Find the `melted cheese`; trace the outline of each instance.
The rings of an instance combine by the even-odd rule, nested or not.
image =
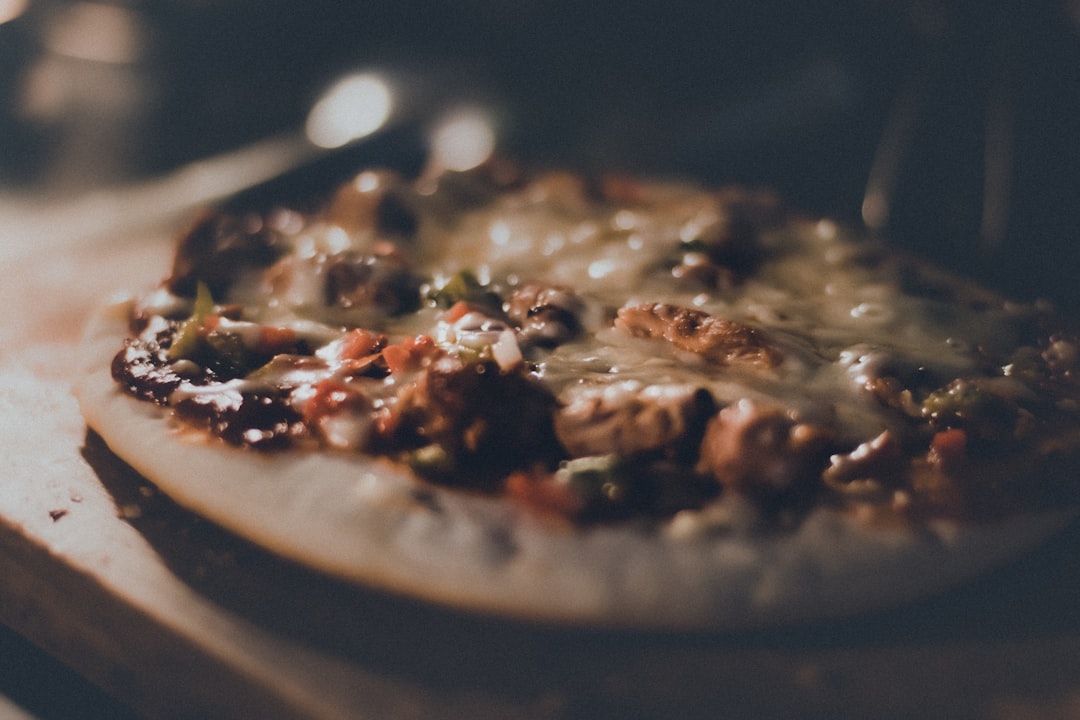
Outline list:
[[[765,231],[759,240],[764,259],[748,278],[713,292],[679,285],[663,266],[666,258],[724,219],[724,208],[713,195],[693,187],[674,185],[650,186],[651,202],[637,207],[590,201],[561,189],[562,195],[528,189],[496,196],[478,207],[450,214],[434,199],[419,203],[419,238],[407,248],[420,273],[437,281],[467,268],[483,280],[512,285],[533,279],[568,287],[586,300],[584,337],[533,357],[539,377],[566,403],[598,386],[632,383],[703,386],[723,405],[747,398],[783,407],[795,420],[826,421],[853,443],[865,442],[896,423],[896,415],[871,396],[868,385],[888,367],[909,368],[933,377],[954,378],[976,369],[976,348],[1016,342],[1010,331],[1028,310],[1006,304],[976,312],[932,298],[906,294],[892,266],[859,262],[860,243],[829,221],[794,220]],[[372,309],[331,307],[324,301],[327,257],[332,252],[369,250],[374,241],[369,230],[350,233],[337,224],[316,220],[291,235],[290,253],[269,270],[246,275],[233,286],[228,302],[243,304],[246,321],[228,325],[250,343],[259,323],[289,328],[315,346],[326,346],[354,326],[385,333],[393,340],[427,333],[449,352],[487,351],[506,369],[523,359],[511,326],[473,312],[449,324],[433,306],[395,318]],[[652,340],[631,337],[610,327],[610,312],[626,304],[663,301],[759,328],[782,353],[783,361],[775,368],[716,366]],[[341,372],[334,362],[319,367],[267,369],[245,382],[311,385]],[[147,306],[167,308],[176,301],[159,293],[147,299]]]

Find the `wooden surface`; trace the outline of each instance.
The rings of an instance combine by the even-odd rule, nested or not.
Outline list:
[[[0,245],[6,272],[0,291],[0,601],[0,621],[91,681],[126,707],[147,718],[753,718],[778,716],[816,718],[1068,718],[1080,715],[1080,525],[1075,525],[1021,562],[943,596],[898,610],[826,624],[735,636],[681,636],[591,632],[529,626],[454,613],[340,584],[268,555],[177,508],[116,458],[81,423],[65,374],[80,324],[91,306],[108,292],[163,273],[168,251],[163,232],[143,238],[103,237],[40,249]]]

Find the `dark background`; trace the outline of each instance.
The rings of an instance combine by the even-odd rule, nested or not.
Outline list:
[[[90,70],[67,60],[70,74],[109,74],[130,92],[120,100],[74,101],[63,111],[29,118],[20,108],[30,70],[51,52],[41,38],[73,2],[32,2],[25,15],[0,27],[0,102],[9,110],[0,121],[0,174],[9,183],[34,186],[76,156],[91,170],[67,176],[67,188],[146,176],[299,125],[319,91],[343,71],[371,67],[395,69],[415,77],[431,108],[459,97],[480,98],[498,108],[504,122],[501,150],[534,163],[682,175],[710,182],[734,181],[775,186],[796,205],[856,222],[876,149],[907,88],[918,88],[899,160],[887,237],[1024,297],[1047,295],[1073,313],[1079,309],[1077,221],[1080,215],[1080,3],[1073,0],[862,0],[822,2],[787,0],[668,1],[552,0],[421,2],[378,0],[176,0],[115,3],[139,18],[146,43],[138,58],[126,64]],[[1007,204],[992,199],[1008,222],[987,240],[983,231],[985,153],[989,149],[1008,177]],[[111,123],[123,131],[99,131],[94,152],[73,150],[71,137]]]

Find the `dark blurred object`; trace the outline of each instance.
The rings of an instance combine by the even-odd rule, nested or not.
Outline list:
[[[0,5],[0,110],[0,178],[9,183],[17,179],[21,180],[30,172],[35,162],[35,154],[30,137],[33,128],[21,119],[18,111],[22,77],[29,59],[36,55],[36,48],[31,39],[30,21],[26,17],[27,6],[23,5],[13,6],[6,13]]]
[[[137,716],[113,698],[108,696],[73,671],[6,627],[0,627],[0,716],[8,720],[115,720],[137,720]]]
[[[7,172],[29,152],[70,161],[71,136],[89,137],[86,127],[124,127],[121,133],[97,135],[99,157],[122,162],[131,177],[144,177],[299,126],[319,92],[343,72],[374,67],[430,79],[411,100],[432,105],[461,95],[493,97],[502,120],[500,149],[532,163],[691,176],[707,182],[734,181],[774,186],[798,206],[860,222],[868,180],[887,157],[888,213],[870,217],[887,237],[1022,295],[1048,294],[1075,310],[1080,307],[1080,285],[1070,279],[1080,254],[1072,239],[1080,214],[1080,135],[1075,130],[1080,104],[1080,40],[1076,1],[1024,3],[1019,0],[855,0],[817,4],[788,0],[697,2],[526,0],[510,4],[479,0],[419,3],[264,0],[81,1],[42,0],[22,19],[15,40],[25,55],[22,74],[6,68],[0,87],[19,108],[12,77],[32,77],[30,69],[57,52],[44,41],[57,17],[85,11],[88,6],[111,6],[136,19],[145,43],[138,58],[105,69],[133,106],[94,92],[69,105],[65,119],[11,126],[3,138],[0,172]],[[104,163],[90,174],[91,185],[107,182],[117,174]],[[84,63],[67,69],[92,79],[103,74]]]
[[[876,218],[864,205],[864,217],[892,239],[1021,297],[1053,297],[1074,315],[1080,307],[1080,244],[1076,233],[1080,216],[1080,144],[1080,19],[1075,2],[1026,3],[1016,0],[986,2],[925,2],[912,4],[913,16],[918,19],[907,76],[896,90],[891,118],[896,137],[885,137],[879,149],[896,155],[877,169],[891,175],[888,215]]]
[[[728,174],[773,181],[782,169],[793,177],[810,172],[825,178],[848,172],[841,182],[862,191],[866,155],[875,140],[902,61],[905,39],[903,14],[889,4],[845,3],[824,7],[798,2],[581,2],[527,0],[512,5],[471,0],[455,3],[404,4],[385,0],[345,4],[320,0],[304,3],[237,1],[190,7],[158,22],[170,28],[164,80],[174,104],[160,115],[160,137],[190,137],[224,148],[242,139],[245,133],[268,133],[298,121],[320,87],[345,69],[368,65],[434,72],[463,91],[480,85],[504,100],[509,117],[502,149],[536,161],[708,175],[706,180]],[[836,166],[837,155],[856,158],[848,168]],[[175,144],[164,151],[182,156],[191,150]],[[827,151],[829,162],[817,162]]]
[[[80,190],[122,181],[142,166],[139,147],[155,105],[155,83],[152,73],[154,30],[135,5],[124,3],[86,1],[27,3],[20,16],[1,26],[0,31],[19,54],[4,58],[2,84],[6,102],[0,124],[4,132],[2,162],[5,179],[49,191]]]

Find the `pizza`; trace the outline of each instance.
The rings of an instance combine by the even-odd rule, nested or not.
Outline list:
[[[836,222],[794,211],[769,191],[566,171],[524,171],[503,160],[475,170],[408,177],[391,170],[365,169],[315,207],[204,212],[180,236],[164,280],[139,279],[137,292],[104,304],[86,331],[76,391],[86,420],[116,454],[181,504],[275,553],[350,582],[457,608],[545,622],[625,628],[736,629],[803,621],[887,607],[942,590],[1030,550],[1075,514],[1080,454],[1080,341],[1046,305],[1011,301]]]

